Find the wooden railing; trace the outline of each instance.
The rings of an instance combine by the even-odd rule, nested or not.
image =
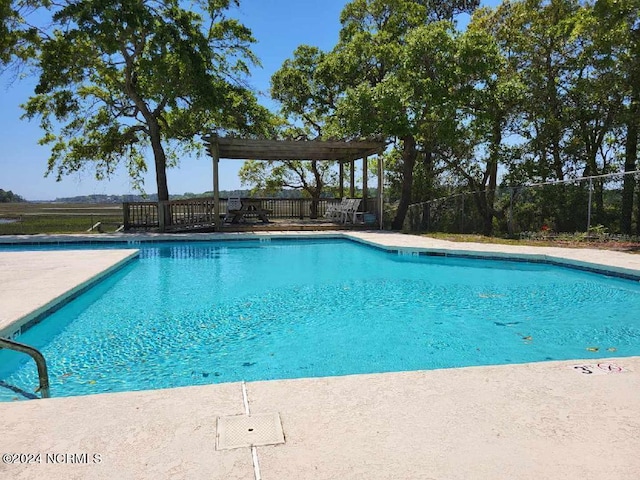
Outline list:
[[[159,227],[161,231],[168,230],[198,228],[215,226],[214,203],[213,198],[193,198],[195,199],[178,200],[159,203]]]
[[[125,231],[134,228],[159,228],[158,213],[158,206],[157,202],[123,202],[123,220]]]
[[[208,197],[160,202],[161,215],[158,211],[159,202],[127,202],[123,203],[124,224],[125,230],[134,229],[151,229],[170,230],[196,228],[214,226],[216,221],[213,211],[213,198]],[[303,219],[312,217],[312,200],[305,198],[252,198],[261,202],[261,208],[270,211],[269,218],[278,219]],[[317,203],[317,210],[315,218],[323,218],[329,205],[340,203],[341,199],[328,199],[322,198]],[[377,213],[375,199],[368,199],[366,206],[363,201],[360,210]],[[227,210],[227,198],[220,198],[220,214],[222,218]]]

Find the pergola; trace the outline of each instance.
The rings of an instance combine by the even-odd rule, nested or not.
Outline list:
[[[363,198],[366,203],[367,191],[368,157],[375,154],[379,155],[384,151],[385,143],[378,141],[356,141],[278,140],[249,139],[229,137],[218,137],[215,133],[202,137],[213,160],[213,176],[214,208],[215,218],[219,218],[220,210],[219,205],[219,184],[218,165],[221,158],[228,159],[273,161],[282,160],[300,160],[335,161],[339,162],[340,176],[340,183],[339,187],[340,197],[344,197],[344,163],[350,163],[350,175],[349,196],[353,197],[355,193],[355,161],[362,158],[363,182]],[[377,201],[380,213],[379,217],[380,228],[382,228],[382,213],[384,167],[382,157],[379,156],[377,178],[378,176]],[[220,222],[216,222],[216,230],[221,228]]]

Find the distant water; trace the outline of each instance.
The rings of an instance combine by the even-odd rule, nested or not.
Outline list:
[[[347,241],[205,242],[140,245],[141,257],[74,300],[18,338],[41,349],[48,361],[53,397],[227,382],[325,376],[528,362],[640,355],[640,283],[551,265],[456,258],[420,257],[392,254]],[[2,350],[0,354],[0,381],[32,392],[38,381],[34,362]],[[0,387],[0,401],[20,397],[14,392]]]

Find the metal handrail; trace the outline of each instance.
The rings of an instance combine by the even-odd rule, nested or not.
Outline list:
[[[33,347],[5,338],[0,338],[0,348],[5,348],[30,355],[34,360],[37,367],[39,379],[39,386],[38,390],[41,394],[42,398],[50,398],[48,372],[45,358],[38,350]]]

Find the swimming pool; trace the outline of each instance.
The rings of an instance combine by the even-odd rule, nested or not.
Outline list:
[[[569,359],[640,355],[640,283],[545,264],[415,256],[390,253],[345,240],[309,241],[255,241],[140,244],[141,256],[25,332],[18,340],[40,349],[48,360],[52,397],[239,381],[293,378]],[[0,351],[0,380],[30,390],[38,382],[33,362],[12,352]],[[19,398],[15,392],[0,387],[0,400]]]

